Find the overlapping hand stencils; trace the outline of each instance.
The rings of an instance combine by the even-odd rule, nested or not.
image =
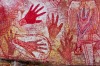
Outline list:
[[[79,36],[83,36],[84,34],[85,32],[86,34],[87,30],[89,30],[91,26],[92,22],[91,20],[92,18],[92,11],[91,13],[90,9],[87,9],[84,7],[81,9],[80,10],[77,16],[79,17],[77,17],[78,21],[78,25],[77,23],[78,27],[78,34]]]

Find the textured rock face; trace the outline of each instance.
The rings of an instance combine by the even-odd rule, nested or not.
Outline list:
[[[99,27],[100,25],[99,16],[100,4],[99,0],[53,0],[7,0],[0,0],[0,46],[0,58],[2,58],[8,60],[9,60],[9,65],[10,61],[14,63],[11,64],[15,65],[13,64],[20,66],[20,62],[22,65],[26,64],[25,65],[29,64],[29,66],[31,66],[31,62],[35,65],[39,66],[43,65],[48,66],[56,66],[75,65],[88,65],[88,64],[92,65],[98,63],[100,64],[100,39],[100,31]],[[13,62],[13,60],[18,60],[19,62]],[[30,62],[23,62],[25,61],[29,61]],[[35,63],[33,62],[36,61]]]
[[[73,31],[74,35],[76,34],[77,36],[77,46],[78,48],[82,47],[82,50],[85,57],[86,64],[93,64],[93,58],[94,60],[93,53],[93,49],[94,49],[92,45],[95,44],[96,44],[95,41],[95,39],[98,43],[98,39],[100,42],[100,38],[96,39],[98,37],[94,38],[94,34],[96,36],[97,33],[98,35],[99,31],[97,31],[98,27],[99,22],[100,24],[99,19],[99,14],[98,5],[97,7],[95,1],[89,1],[91,0],[87,1],[88,0],[84,1],[86,0],[82,1],[84,0],[80,1],[72,1],[70,6],[69,9],[69,24],[71,27],[70,28],[75,31]],[[74,26],[72,28],[71,24],[72,25]],[[79,50],[76,51],[79,52]],[[90,47],[89,45],[90,43]],[[72,15],[73,14],[75,15]]]
[[[0,35],[4,35],[6,32],[7,34],[7,30],[8,31],[10,27],[10,23],[8,19],[7,21],[7,15],[5,9],[1,4],[0,6]]]

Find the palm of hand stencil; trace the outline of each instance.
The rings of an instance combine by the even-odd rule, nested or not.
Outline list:
[[[38,23],[42,22],[42,20],[37,20],[38,17],[43,15],[47,12],[43,12],[38,14],[36,14],[44,8],[44,6],[43,6],[38,9],[36,8],[38,8],[40,4],[38,4],[33,10],[33,6],[32,4],[29,10],[23,19],[27,21],[26,22],[24,21],[20,22],[20,24],[23,24],[23,22],[27,24],[31,24]],[[25,24],[24,23],[24,25],[25,25]]]

